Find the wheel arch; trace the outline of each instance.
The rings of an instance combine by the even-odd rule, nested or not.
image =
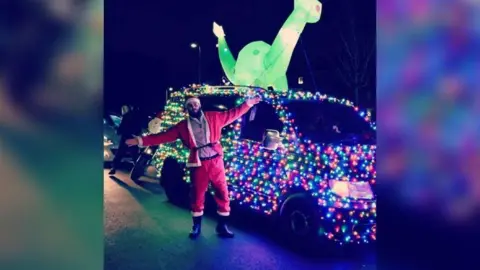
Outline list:
[[[310,192],[300,187],[293,187],[289,189],[287,193],[283,195],[280,199],[280,204],[279,215],[281,216],[283,213],[288,203],[295,200],[302,200],[309,201],[313,203],[315,203],[314,198]]]
[[[161,173],[163,176],[164,170],[165,170],[169,167],[173,166],[179,168],[177,169],[181,169],[183,172],[183,168],[181,163],[176,157],[172,156],[168,156],[162,160],[162,166]]]

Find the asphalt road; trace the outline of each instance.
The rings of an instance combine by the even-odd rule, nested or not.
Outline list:
[[[285,246],[279,244],[270,236],[255,228],[258,224],[250,218],[247,223],[237,221],[230,227],[236,234],[235,239],[220,239],[214,234],[215,219],[207,217],[203,226],[202,237],[193,241],[187,237],[191,224],[191,217],[188,210],[170,204],[156,181],[148,178],[139,185],[130,180],[128,174],[117,171],[116,177],[110,177],[105,169],[104,176],[105,253],[105,269],[110,270],[137,269],[174,270],[207,269],[211,270],[262,269],[320,269],[324,270],[357,269],[375,269],[374,256],[369,252],[361,256],[319,256],[314,258],[294,251]]]

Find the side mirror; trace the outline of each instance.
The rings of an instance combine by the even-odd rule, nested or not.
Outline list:
[[[279,146],[281,142],[282,138],[281,139],[279,131],[275,130],[267,129],[264,134],[263,137],[263,147],[268,150],[276,150]]]

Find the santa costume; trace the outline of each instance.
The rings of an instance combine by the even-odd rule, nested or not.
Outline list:
[[[230,124],[247,112],[248,112],[251,106],[247,103],[243,103],[242,105],[224,112],[201,112],[201,116],[198,119],[190,116],[165,132],[142,137],[138,137],[139,146],[147,146],[156,145],[173,142],[179,138],[190,151],[186,166],[191,169],[191,211],[193,219],[193,227],[189,237],[195,238],[201,233],[201,220],[203,215],[205,195],[210,182],[215,192],[215,198],[219,220],[216,230],[219,236],[228,237],[233,237],[233,233],[229,231],[226,225],[226,220],[230,213],[229,196],[228,192],[223,159],[223,151],[220,141],[222,128]],[[200,103],[198,98],[193,97],[188,99],[185,104],[186,108],[192,102]]]

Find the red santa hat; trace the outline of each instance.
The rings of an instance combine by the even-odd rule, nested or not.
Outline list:
[[[195,97],[191,97],[187,99],[185,103],[185,107],[187,107],[187,105],[191,103],[196,102],[200,104],[201,104],[199,98]]]

